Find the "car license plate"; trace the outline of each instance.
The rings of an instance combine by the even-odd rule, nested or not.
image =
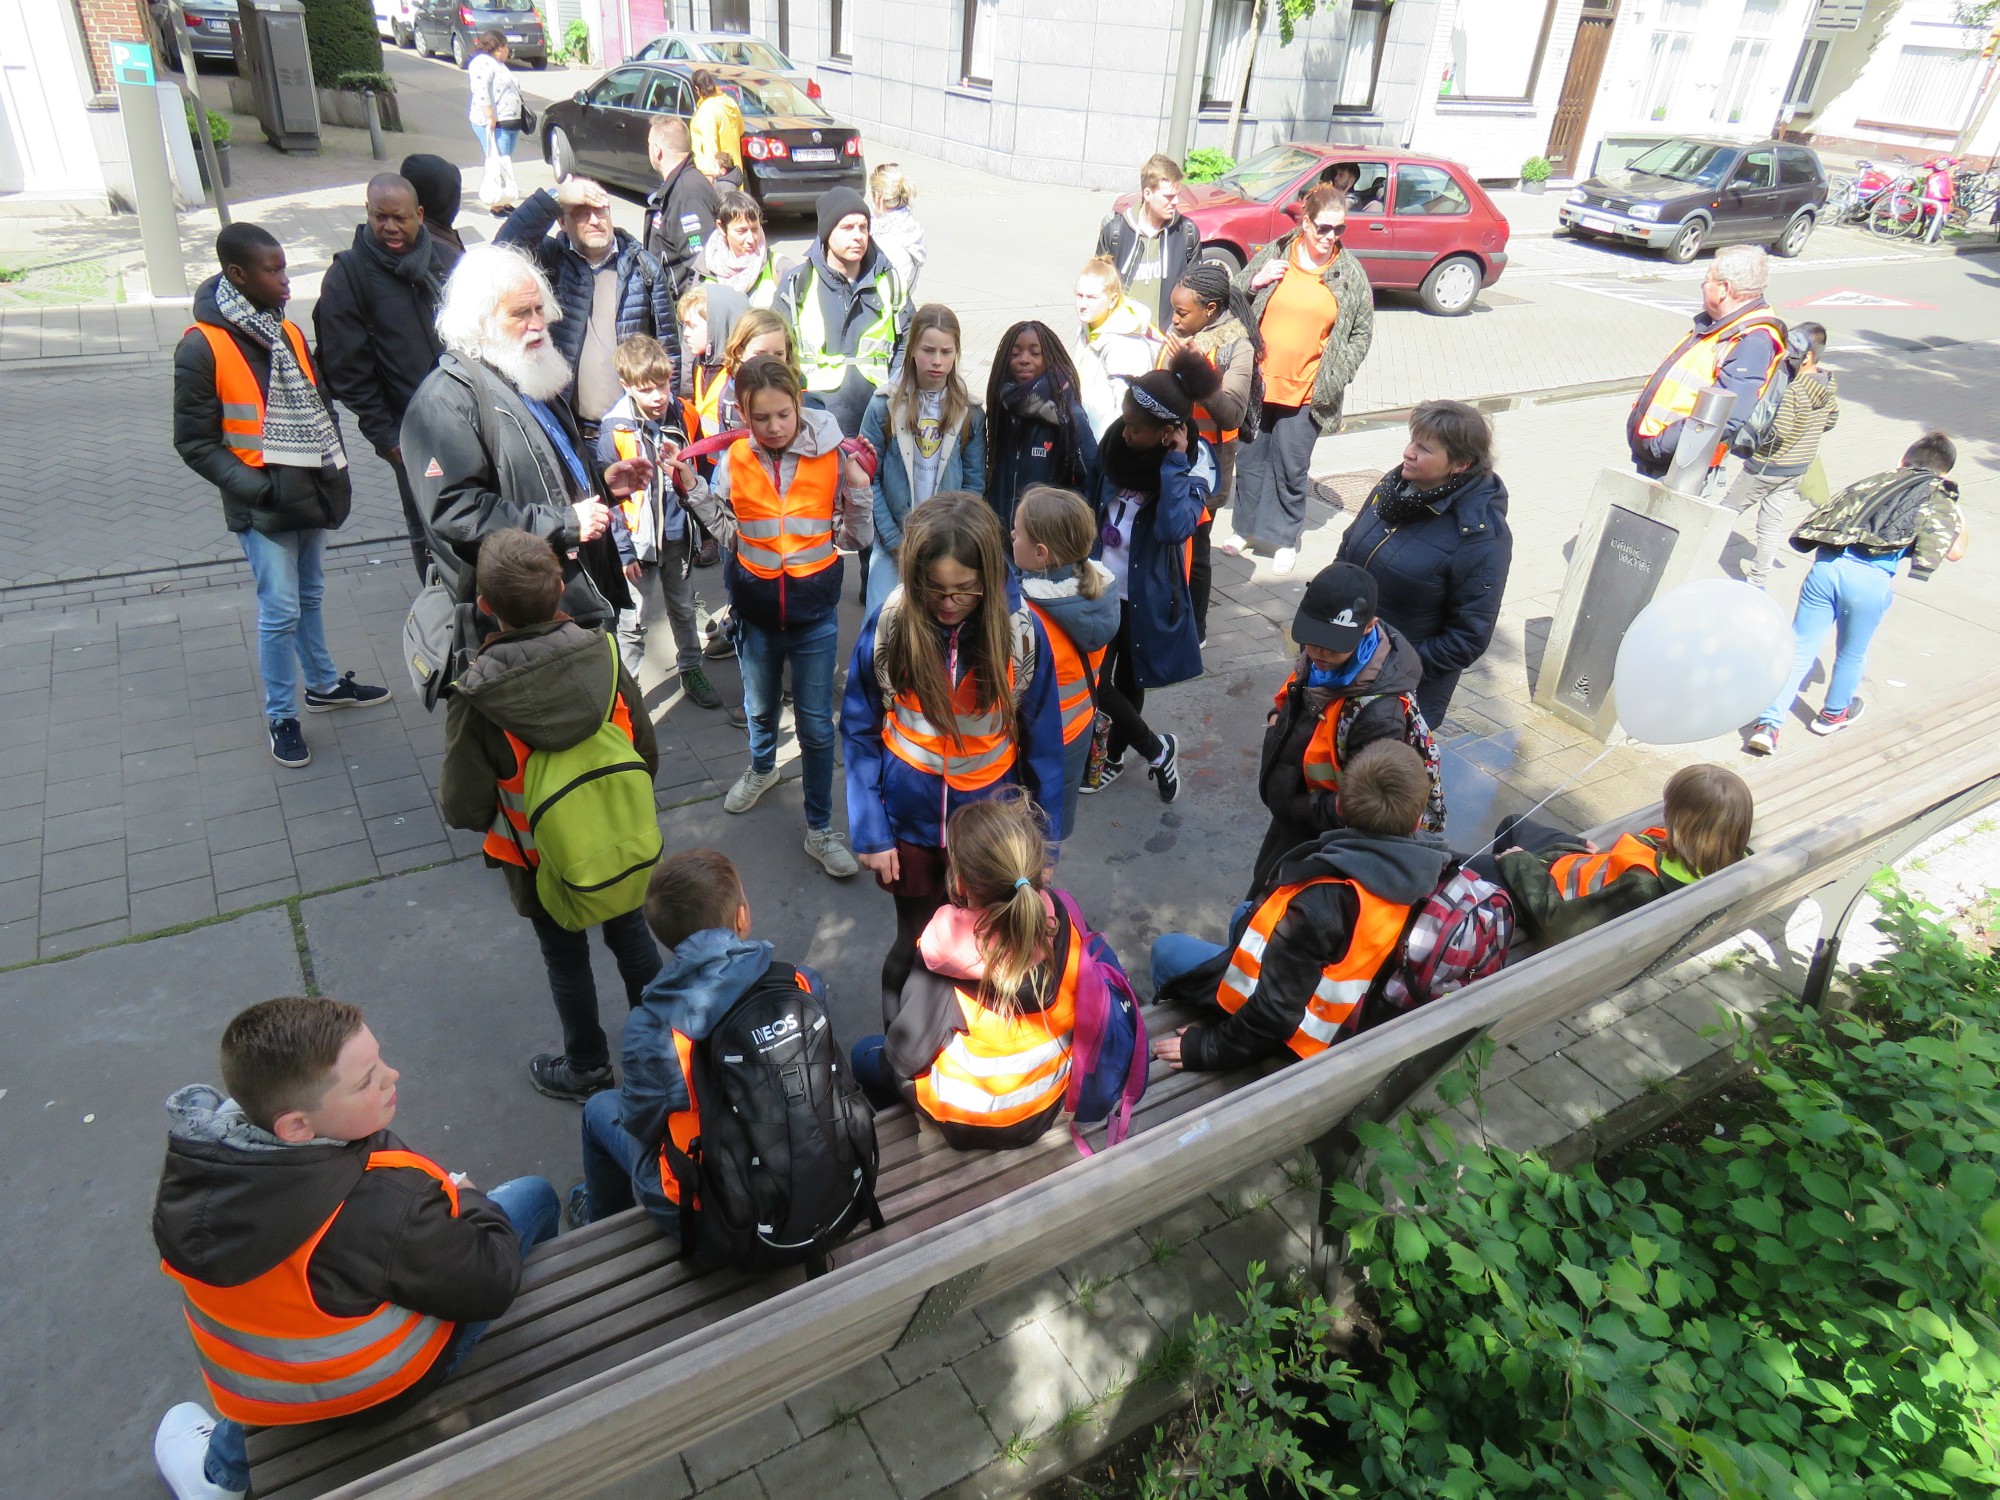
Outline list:
[[[506,41],[513,42],[518,42],[524,39],[522,34],[514,33],[505,33]]]
[[[830,163],[836,161],[839,153],[833,148],[795,148],[792,153],[793,160],[803,163]]]
[[[1616,232],[1619,226],[1615,220],[1602,215],[1583,213],[1578,216],[1580,222],[1584,227],[1602,232]]]

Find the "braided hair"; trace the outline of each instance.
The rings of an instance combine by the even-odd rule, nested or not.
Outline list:
[[[1225,266],[1212,260],[1201,260],[1188,267],[1178,282],[1198,300],[1216,311],[1215,316],[1234,316],[1244,327],[1253,351],[1252,376],[1246,409],[1239,427],[1239,443],[1252,442],[1260,431],[1264,391],[1261,365],[1265,350],[1260,330],[1246,294],[1236,283]]]
[[[1008,448],[1019,420],[1006,404],[1003,391],[1011,383],[1010,362],[1015,343],[1022,333],[1032,331],[1039,337],[1050,398],[1062,420],[1056,424],[1052,472],[1066,484],[1081,485],[1086,478],[1072,410],[1079,402],[1080,379],[1060,338],[1047,324],[1034,320],[1022,320],[1010,326],[1001,337],[991,364],[986,398],[985,493],[992,496],[997,457]]]

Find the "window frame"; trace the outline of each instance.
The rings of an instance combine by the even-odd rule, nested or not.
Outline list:
[[[1371,115],[1375,113],[1381,67],[1386,49],[1387,36],[1393,13],[1392,0],[1349,0],[1349,24],[1351,28],[1355,15],[1366,11],[1377,16],[1374,46],[1370,64],[1366,100],[1359,104],[1343,104],[1336,101],[1328,113],[1335,117]],[[1336,95],[1344,91],[1348,80],[1344,65],[1341,74],[1335,85]],[[1538,53],[1535,67],[1538,71],[1541,57]]]
[[[1539,85],[1541,68],[1546,58],[1558,0],[1546,0],[1540,31],[1524,92],[1518,95],[1479,95],[1462,93],[1448,94],[1438,93],[1438,103],[1450,105],[1520,105],[1533,103]],[[1386,38],[1386,20],[1381,33]]]
[[[976,48],[977,26],[982,0],[959,0],[961,29],[960,64],[958,72],[957,86],[963,89],[990,91],[993,84],[992,78],[979,76],[972,71]],[[993,20],[997,26],[999,0],[992,0]]]
[[[1726,183],[1727,188],[1740,188],[1747,191],[1765,191],[1777,186],[1778,170],[1778,157],[1775,149],[1766,147],[1756,147],[1743,152],[1731,167]],[[1753,167],[1760,157],[1766,158],[1767,179],[1761,181],[1745,181],[1742,174]]]
[[[1809,187],[1822,185],[1824,181],[1823,170],[1814,153],[1802,147],[1785,145],[1778,147],[1778,184],[1782,187]],[[1802,175],[1795,181],[1787,181],[1786,170],[1788,163],[1796,163]]]
[[[852,64],[852,57],[844,33],[845,29],[844,0],[829,0],[829,58],[837,62]]]
[[[1237,35],[1242,45],[1247,45],[1258,0],[1213,0],[1210,10],[1210,30],[1204,50],[1203,72],[1199,92],[1198,109],[1204,111],[1225,111],[1240,105],[1247,109],[1250,84],[1254,70],[1254,56],[1244,75],[1242,100],[1234,101],[1209,89],[1208,69],[1215,50],[1215,27],[1225,5],[1229,6],[1232,14],[1242,14],[1244,27]]]
[[[599,80],[586,97],[586,103],[593,107],[637,110],[641,107],[639,103],[652,79],[652,70],[641,65],[627,64],[612,70]],[[631,98],[632,102],[612,103],[600,96],[599,90],[608,91],[614,80],[625,74],[632,75],[635,81]]]
[[[1459,218],[1471,215],[1473,205],[1470,194],[1450,171],[1432,163],[1416,161],[1399,161],[1392,164],[1389,196],[1389,212],[1396,218],[1429,219]],[[1427,212],[1401,208],[1401,184],[1405,173],[1433,173],[1442,178],[1461,203],[1461,208],[1451,212]]]

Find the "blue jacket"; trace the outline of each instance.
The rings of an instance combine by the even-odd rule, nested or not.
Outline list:
[[[1188,455],[1167,449],[1159,462],[1156,492],[1126,518],[1130,557],[1126,597],[1131,613],[1132,659],[1139,687],[1147,690],[1199,677],[1203,669],[1187,577],[1185,547],[1196,531],[1215,482],[1216,466],[1210,445],[1198,439]],[[1099,536],[1092,555],[1101,560],[1104,548],[1103,529],[1125,487],[1113,473],[1145,458],[1123,447],[1121,417],[1105,433],[1088,495],[1099,522]]]
[[[667,1132],[669,1115],[689,1108],[691,1085],[681,1066],[673,1035],[676,1030],[696,1041],[703,1040],[772,964],[771,943],[739,937],[729,929],[715,928],[694,933],[679,944],[625,1022],[622,1046],[621,1123],[645,1151],[633,1180],[636,1200],[650,1212],[677,1226],[677,1211],[664,1195],[659,1178],[658,1149]],[[825,1002],[826,988],[817,972],[799,967],[815,995]]]
[[[864,623],[849,669],[841,715],[850,841],[858,853],[879,853],[899,842],[942,848],[945,822],[957,807],[990,794],[952,792],[940,776],[920,771],[884,747],[882,733],[886,705],[875,659],[877,632],[885,616],[893,621],[903,606],[900,588]],[[1055,847],[1062,835],[1064,749],[1058,688],[1047,639],[1039,622],[1024,607],[1014,606],[1017,673],[1025,669],[1025,658],[1032,657],[1032,674],[1017,700],[1017,755],[1013,769],[993,786],[1023,785],[1048,819],[1050,844]],[[944,651],[949,636],[941,627],[927,623]]]
[[[871,398],[861,424],[861,435],[873,444],[880,458],[874,489],[875,544],[893,550],[901,546],[903,523],[914,503],[916,440],[913,431],[889,435],[889,391],[879,391]],[[985,415],[980,406],[972,405],[959,433],[944,436],[934,493],[961,491],[983,494],[985,473]]]
[[[589,325],[595,273],[565,232],[549,233],[562,218],[555,195],[542,188],[516,208],[495,234],[495,243],[518,245],[534,256],[550,283],[563,317],[550,328],[550,338],[574,372]],[[658,338],[670,355],[678,359],[678,333],[671,283],[654,256],[626,231],[617,230],[615,255],[618,286],[616,336],[620,341],[637,333]]]

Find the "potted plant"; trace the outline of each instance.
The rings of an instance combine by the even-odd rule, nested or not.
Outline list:
[[[231,172],[229,148],[233,128],[226,116],[212,110],[206,110],[206,127],[214,149],[223,187],[231,186]],[[185,113],[191,141],[195,146],[196,159],[201,183],[204,189],[210,188],[207,160],[195,134],[197,127],[193,102],[184,99]]]
[[[1520,175],[1522,191],[1532,194],[1542,194],[1548,180],[1552,174],[1552,165],[1547,158],[1538,155],[1528,158],[1523,164]]]

